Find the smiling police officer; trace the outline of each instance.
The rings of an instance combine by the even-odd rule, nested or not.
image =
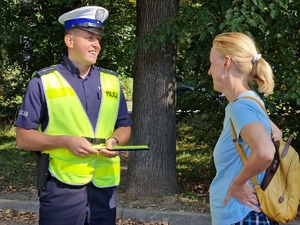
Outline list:
[[[100,42],[103,35],[103,22],[108,18],[108,11],[104,8],[96,6],[86,6],[61,15],[58,22],[64,24],[65,32],[64,40],[68,53],[60,64],[37,71],[29,83],[16,122],[16,141],[19,148],[38,152],[49,158],[48,175],[45,180],[45,184],[39,191],[39,225],[82,225],[86,224],[109,225],[115,224],[116,216],[116,188],[120,181],[120,159],[117,151],[111,151],[112,146],[125,144],[130,138],[132,122],[126,104],[125,98],[120,86],[117,74],[111,71],[100,68],[94,65],[101,49]],[[101,151],[95,150],[99,145],[103,147]]]

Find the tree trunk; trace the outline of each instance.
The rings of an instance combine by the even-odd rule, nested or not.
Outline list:
[[[142,152],[130,152],[128,164],[128,182],[127,193],[131,195],[140,196],[159,196],[177,193],[179,189],[177,180],[176,161],[176,100],[175,56],[176,52],[175,45],[168,38],[164,45],[156,50],[151,49],[146,51],[142,49],[138,50],[135,58],[134,71],[133,106],[133,113],[132,117],[134,122],[131,143],[137,145],[144,144],[149,146],[150,150]],[[151,31],[165,19],[169,14],[176,14],[178,10],[178,0],[137,0],[137,38],[141,38],[146,33]]]

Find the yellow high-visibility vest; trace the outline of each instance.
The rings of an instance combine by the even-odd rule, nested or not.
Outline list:
[[[42,82],[46,98],[49,117],[49,124],[43,132],[52,135],[67,135],[81,137],[86,137],[106,139],[112,135],[117,118],[120,98],[120,85],[118,77],[107,70],[101,70],[100,75],[102,96],[100,109],[98,117],[98,121],[94,132],[93,128],[85,111],[77,95],[71,86],[57,70],[49,70],[51,71],[40,75]],[[94,185],[98,187],[110,187],[118,185],[120,181],[120,157],[111,158],[107,158],[101,155],[90,155],[83,157],[76,156],[65,148],[57,148],[43,151],[42,153],[48,153],[50,157],[49,169],[52,175],[62,182],[67,184],[76,185],[83,185],[93,181]]]

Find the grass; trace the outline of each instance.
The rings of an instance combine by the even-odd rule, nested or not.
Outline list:
[[[177,139],[176,143],[177,147],[177,155],[176,162],[179,182],[183,189],[181,195],[187,198],[196,200],[204,205],[207,205],[208,199],[208,194],[209,186],[215,174],[215,170],[212,155],[212,151],[215,143],[211,140],[217,140],[217,132],[213,133],[209,133],[214,129],[210,128],[211,124],[206,124],[206,118],[202,115],[195,114],[180,119],[177,123]]]
[[[0,166],[1,170],[0,181],[0,190],[8,188],[17,188],[15,189],[31,187],[35,184],[35,164],[34,160],[30,157],[30,153],[27,151],[23,151],[19,150],[16,146],[15,139],[15,134],[14,129],[10,126],[2,126],[0,134]]]

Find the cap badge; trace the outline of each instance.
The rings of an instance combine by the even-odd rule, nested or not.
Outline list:
[[[103,21],[105,14],[105,10],[103,9],[99,9],[97,10],[96,11],[95,16],[95,20],[103,22]]]

